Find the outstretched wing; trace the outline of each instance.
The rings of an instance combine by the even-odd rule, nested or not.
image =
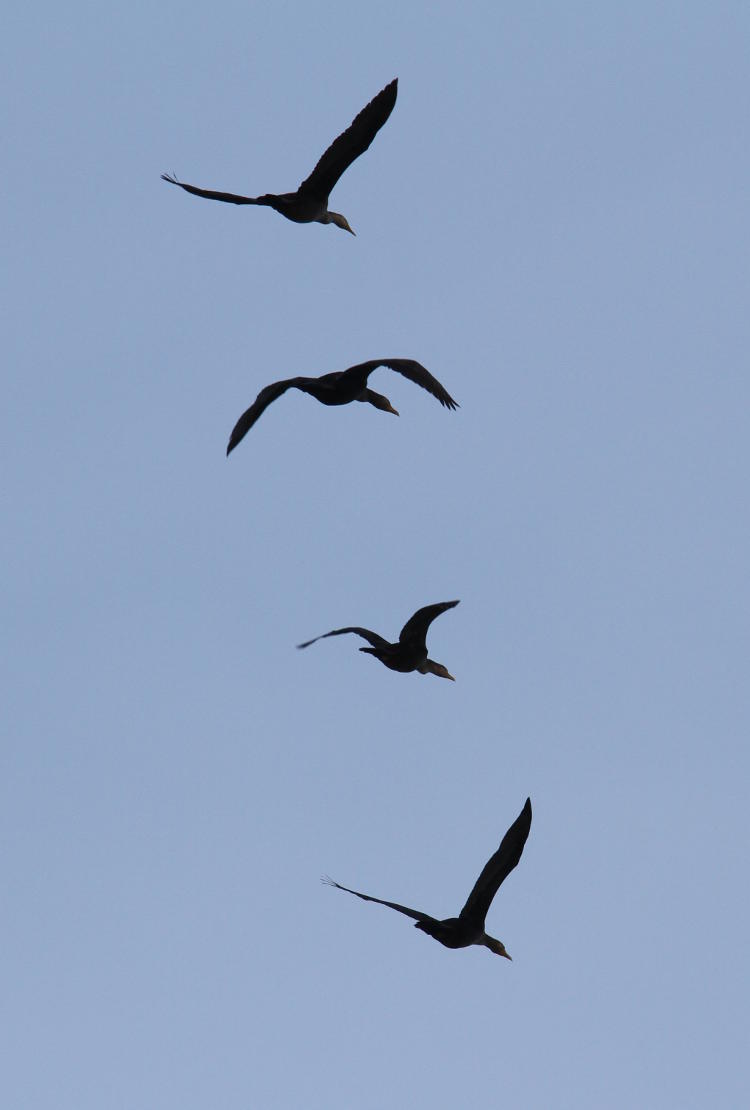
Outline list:
[[[387,901],[355,891],[336,882],[326,875],[322,880],[325,884],[350,893],[364,900],[373,902],[384,905],[397,911],[419,922],[427,920],[428,921],[435,920],[428,915],[423,913],[393,902]]]
[[[346,627],[323,634],[303,643],[296,645],[300,649],[305,648],[316,642],[320,639],[343,634],[352,633],[356,634],[365,639],[374,647],[385,647],[389,646],[389,642],[377,634],[369,630],[359,627]]]
[[[181,182],[172,175],[162,174],[161,179],[180,187],[191,194],[209,199],[242,205],[267,204],[266,197],[254,198],[223,192],[203,189],[192,185]]]
[[[354,366],[343,372],[342,377],[348,376],[361,378],[364,387],[371,372],[380,366],[388,367],[429,392],[444,406],[454,411],[459,406],[442,385],[425,367],[415,360],[400,358],[385,358],[371,360]]]
[[[325,202],[328,196],[341,176],[354,160],[367,150],[378,131],[387,120],[395,104],[397,93],[397,79],[394,79],[370,101],[368,105],[358,114],[348,128],[334,140],[319,160],[312,172],[299,186],[299,191],[307,193]]]
[[[421,608],[406,622],[399,635],[399,642],[403,643],[413,640],[418,640],[422,643],[426,638],[427,630],[434,619],[447,610],[456,606],[460,601],[454,600],[449,602],[438,603]]]
[[[263,388],[252,405],[242,414],[232,431],[226,451],[227,456],[234,449],[269,405],[290,388],[294,387],[299,388],[308,383],[311,379],[298,377],[273,383]]]
[[[459,915],[460,919],[469,919],[483,925],[488,910],[499,887],[508,875],[517,865],[520,859],[529,833],[532,815],[530,799],[527,800],[519,816],[507,831],[498,849],[484,867]]]

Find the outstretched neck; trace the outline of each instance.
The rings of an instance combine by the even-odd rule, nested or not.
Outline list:
[[[432,674],[455,682],[454,677],[450,674],[445,666],[428,658],[423,665],[418,668],[421,674]]]
[[[327,210],[318,218],[318,222],[326,224],[332,223],[354,235],[356,234],[350,226],[346,218],[342,215],[333,211]]]
[[[493,953],[504,957],[510,960],[513,960],[506,950],[504,944],[500,941],[484,933],[479,943],[480,943],[489,948]]]
[[[399,415],[398,411],[392,406],[388,398],[383,395],[381,395],[370,389],[366,388],[358,399],[369,403],[381,411],[389,412],[395,415]]]

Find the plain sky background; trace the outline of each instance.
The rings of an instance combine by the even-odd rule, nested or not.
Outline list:
[[[102,5],[12,4],[2,35],[3,564],[1,765],[3,1105],[24,1110],[379,1110],[392,1107],[691,1108],[746,1106],[748,942],[749,375],[750,12],[744,3],[255,3]],[[401,80],[393,116],[331,195],[358,235],[193,198],[158,180],[164,170],[198,185],[254,194],[294,189],[353,116],[395,75]],[[441,948],[399,915],[320,885],[320,875],[445,917],[455,913],[528,794],[535,814],[523,861],[499,892],[486,923],[515,959]],[[232,424],[265,383],[297,374],[317,374],[378,356],[418,357],[462,404],[455,414],[384,368],[370,380],[402,413],[398,420],[362,404],[330,410],[295,392],[274,403],[229,460],[223,454]],[[342,624],[363,624],[393,637],[416,607],[457,596],[462,603],[432,625],[429,648],[458,681],[390,673],[345,636],[297,653],[295,643]]]

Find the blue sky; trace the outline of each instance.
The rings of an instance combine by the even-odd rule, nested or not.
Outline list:
[[[498,1105],[538,1108],[743,1106],[747,1044],[748,522],[748,12],[742,4],[350,4],[320,3],[14,7],[3,36],[5,397],[2,413],[4,745],[0,779],[4,898],[2,961],[6,1105],[40,1108],[359,1108]],[[294,188],[359,109],[395,75],[400,94],[391,119],[331,197],[358,235],[192,198],[158,180],[164,170],[199,185],[252,194]],[[441,948],[400,916],[320,885],[320,875],[445,917],[455,912],[528,794],[535,814],[523,860],[499,893],[486,922],[515,958]],[[330,410],[295,392],[276,402],[228,460],[223,453],[233,423],[265,383],[383,356],[419,358],[462,405],[454,414],[385,368],[370,379],[401,413],[399,420],[362,405]],[[462,603],[432,626],[430,649],[458,681],[390,673],[343,636],[296,653],[298,641],[352,622],[393,636],[417,607],[457,596]]]

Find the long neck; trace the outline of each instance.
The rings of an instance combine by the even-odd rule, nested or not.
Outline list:
[[[484,933],[479,943],[480,943],[489,948],[493,953],[504,957],[510,960],[513,959],[506,950],[504,944],[500,941]]]
[[[363,393],[358,399],[362,401],[368,402],[380,410],[392,413],[392,414],[399,415],[397,411],[393,407],[390,402],[385,396],[381,395],[370,389],[366,388]]]
[[[421,674],[431,674],[454,681],[454,677],[450,674],[445,666],[428,658],[423,665],[418,668]]]
[[[344,216],[333,211],[327,210],[318,217],[318,222],[326,224],[332,223],[354,235],[355,233]]]

